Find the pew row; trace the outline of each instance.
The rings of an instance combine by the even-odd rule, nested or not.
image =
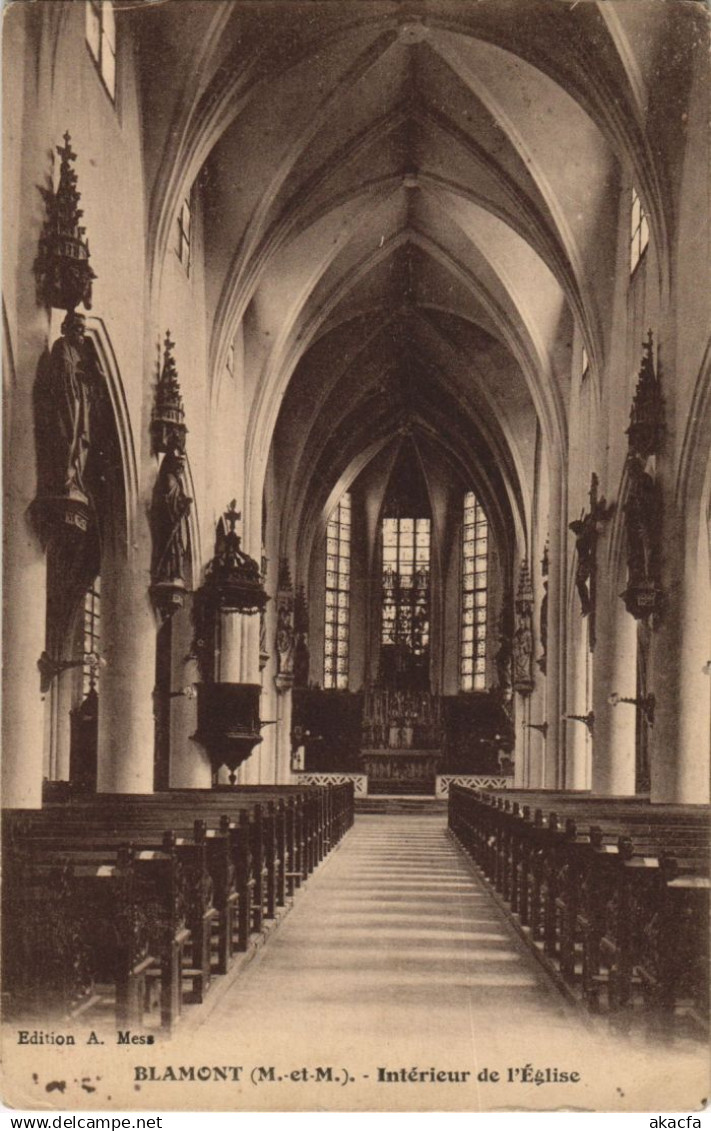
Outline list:
[[[606,1012],[624,1026],[640,1013],[651,1028],[664,1029],[681,1016],[692,1019],[695,1027],[707,1026],[709,1002],[708,953],[709,889],[709,813],[704,805],[653,804],[646,798],[597,796],[549,791],[481,791],[453,785],[449,803],[449,827],[453,835],[510,910],[526,938],[569,988],[593,1012]]]
[[[168,1031],[176,1024],[185,1005],[201,1002],[217,978],[229,970],[239,953],[248,950],[353,822],[353,787],[349,785],[318,787],[256,787],[225,790],[175,790],[149,795],[73,795],[47,803],[43,809],[3,812],[5,871],[3,890],[3,941],[4,993],[9,1016],[73,1016],[110,1003],[117,1025],[139,1024],[159,1016],[161,1026]]]

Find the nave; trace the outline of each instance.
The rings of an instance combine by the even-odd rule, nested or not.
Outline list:
[[[52,1063],[76,1070],[72,1045],[88,1045],[97,1083],[108,1078],[112,1094],[66,1095],[68,1106],[130,1106],[312,1109],[490,1110],[503,1107],[601,1109],[696,1108],[706,1091],[704,943],[694,918],[708,906],[708,882],[703,875],[707,829],[693,807],[656,807],[627,801],[606,813],[596,797],[451,787],[447,816],[439,802],[413,797],[374,798],[353,810],[352,790],[344,786],[293,792],[287,787],[95,798],[58,797],[41,811],[19,811],[5,818],[4,973],[6,1055],[16,1082],[40,1081],[33,1067],[37,1045],[51,1044]],[[658,965],[654,939],[674,930],[676,963]],[[199,1087],[212,1080],[234,1084],[228,1093]],[[32,1106],[23,1092],[12,1096],[18,1106]]]
[[[682,1009],[708,1017],[708,807],[711,779],[711,404],[708,21],[701,5],[677,0],[339,0],[43,1],[9,6],[5,61],[3,708],[3,1008],[18,1085],[33,1087],[35,1048],[19,1046],[14,1026],[77,1017],[87,1034],[98,1010],[157,1039],[153,1054],[108,1040],[95,1054],[102,1085],[89,1095],[75,1065],[51,1102],[178,1107],[196,1087],[196,1106],[313,1106],[315,1091],[295,1082],[210,1088],[133,1078],[134,1065],[270,1065],[277,1055],[351,1056],[358,1087],[324,1083],[323,1106],[553,1106],[591,1102],[538,1084],[516,1096],[489,1085],[373,1084],[378,1066],[470,1071],[529,1064],[559,1033],[558,1068],[585,1047],[585,1081],[601,1075],[608,1107],[650,1103],[697,1105],[698,1048],[675,1033]],[[506,897],[539,951],[601,1009],[661,1000],[675,1034],[662,1070],[594,1018],[578,1019],[507,925]],[[352,816],[352,804],[387,794],[432,798],[433,817]],[[469,795],[457,827],[494,899],[447,838],[433,800]],[[690,953],[693,978],[661,978]],[[334,822],[326,797],[348,795]],[[578,900],[577,866],[592,880]]]
[[[260,1085],[259,1107],[295,1109],[322,1106],[330,1109],[427,1110],[494,1110],[499,1108],[633,1110],[648,1107],[651,1095],[663,1105],[695,1107],[692,1098],[706,1075],[704,1046],[686,1038],[662,1045],[641,1038],[618,1038],[605,1020],[585,1015],[562,996],[516,932],[447,830],[444,813],[427,814],[423,813],[361,814],[329,861],[310,879],[308,891],[264,949],[185,1040],[206,1048],[234,1049],[244,1063],[278,1065],[283,1071],[332,1065],[336,1076],[345,1066],[356,1079],[351,1085],[286,1082]],[[579,1072],[578,1083],[509,1082],[508,1068]],[[428,1079],[402,1083],[400,1071],[416,1068]],[[429,1071],[452,1073],[453,1081],[431,1084]],[[486,1068],[501,1075],[499,1082],[476,1080]],[[384,1082],[378,1069],[399,1074],[397,1082]]]

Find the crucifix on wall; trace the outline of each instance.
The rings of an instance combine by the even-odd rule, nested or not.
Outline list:
[[[581,602],[581,615],[588,618],[590,651],[594,651],[595,641],[596,575],[597,571],[596,556],[598,538],[602,530],[602,523],[608,520],[614,511],[614,504],[607,505],[604,498],[598,499],[598,476],[592,472],[589,495],[590,509],[588,513],[582,512],[580,519],[570,522],[569,527],[576,537],[577,562],[575,576],[575,582]]]

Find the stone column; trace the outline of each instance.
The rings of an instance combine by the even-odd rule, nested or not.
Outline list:
[[[174,788],[210,788],[212,783],[212,769],[204,748],[190,738],[195,729],[194,706],[178,698],[173,704],[172,713],[172,733],[177,736],[172,743],[170,766],[170,786]]]
[[[102,562],[102,636],[101,647],[107,666],[102,670],[99,710],[98,766],[98,792],[141,793],[154,791],[154,733],[153,692],[155,680],[156,623],[149,599],[146,571],[138,563]]]
[[[561,718],[565,697],[565,651],[566,633],[565,573],[567,525],[566,518],[566,499],[561,470],[556,465],[551,469],[548,595],[548,631],[547,672],[545,683],[547,733],[545,745],[542,780],[536,784],[549,788],[560,787],[565,747],[565,728]]]
[[[516,754],[514,774],[514,786],[521,788],[536,788],[541,786],[544,777],[545,747],[542,733],[528,728],[532,714],[532,705],[531,698],[517,695],[516,726],[515,734],[516,744]]]
[[[515,717],[516,723],[514,733],[515,742],[514,753],[514,788],[527,788],[530,779],[529,768],[529,750],[530,744],[526,738],[527,732],[521,724],[523,720]]]
[[[651,801],[662,802],[706,803],[709,799],[709,751],[711,720],[711,598],[708,576],[708,556],[702,538],[684,539],[680,531],[676,536],[665,520],[665,541],[672,539],[679,548],[677,552],[669,555],[664,579],[665,603],[661,622],[652,636],[652,659],[649,686],[655,697],[655,719],[651,734]]]
[[[626,610],[618,595],[623,586],[618,583],[607,587],[606,598],[607,606],[598,604],[598,637],[594,659],[594,685],[593,708],[595,715],[595,734],[592,773],[592,791],[604,795],[633,795],[635,791],[635,759],[636,712],[632,705],[621,703],[613,707],[607,700],[612,692],[622,697],[635,698],[637,686],[637,622]]]
[[[276,783],[281,784],[292,784],[295,780],[291,767],[291,740],[293,697],[292,690],[290,689],[276,696],[277,711],[276,758]]]
[[[37,663],[46,645],[47,558],[28,513],[37,489],[37,455],[35,443],[34,389],[39,361],[47,347],[49,331],[46,315],[37,308],[34,286],[30,286],[30,264],[36,253],[36,245],[31,240],[26,249],[26,291],[13,297],[18,300],[17,321],[13,321],[13,308],[8,298],[8,324],[4,325],[3,340],[4,441],[3,484],[3,625],[2,802],[5,807],[41,808],[42,779],[45,768],[45,715],[50,705],[42,700]],[[25,186],[29,194],[31,179],[25,179]],[[17,201],[30,198],[20,193]]]
[[[708,581],[704,584],[703,576],[698,574],[693,578],[688,578],[683,595],[684,599],[682,639],[679,668],[679,684],[678,757],[675,776],[675,800],[682,802],[708,803],[710,799],[709,791],[711,742],[711,593]],[[654,759],[652,765],[652,800],[665,800],[670,787],[662,763],[655,774]],[[659,678],[655,683],[661,689],[665,685]]]
[[[176,695],[171,700],[171,715],[170,786],[177,788],[210,788],[212,783],[212,771],[208,755],[204,747],[192,738],[197,728],[197,699]],[[185,657],[189,654],[192,641],[192,629],[188,609],[174,618],[173,629],[173,674],[172,691],[178,691],[186,687],[193,688],[200,678],[197,662],[192,658],[186,662]]]
[[[43,776],[45,706],[40,695],[40,678],[37,662],[45,647],[46,583],[46,560],[40,545],[25,516],[30,499],[10,468],[11,481],[6,486],[4,521],[6,531],[3,580],[4,615],[3,619],[4,681],[2,730],[2,797],[4,807],[40,808]],[[12,451],[17,455],[23,450],[18,440]],[[28,480],[30,488],[35,486],[31,475]]]
[[[293,694],[291,682],[281,682],[278,675],[275,679],[276,691],[273,700],[273,706],[276,716],[276,720],[274,740],[274,781],[279,784],[292,784],[295,780],[291,768],[291,741]]]
[[[568,693],[566,699],[566,713],[585,716],[591,708],[588,685],[588,673],[590,668],[587,621],[580,616],[578,604],[574,602],[571,613],[571,621],[568,634],[569,652]],[[591,737],[587,727],[577,720],[567,720],[565,771],[564,788],[577,790],[590,788]]]
[[[58,675],[54,681],[51,693],[52,699],[52,711],[54,731],[51,742],[54,753],[54,765],[50,765],[50,777],[56,780],[67,781],[70,777],[70,740],[71,736],[70,713],[74,705],[73,691],[76,679],[76,672],[71,668]],[[83,641],[76,645],[72,655],[78,656],[81,652]]]

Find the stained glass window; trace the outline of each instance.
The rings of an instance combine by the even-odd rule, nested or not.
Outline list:
[[[99,666],[95,658],[99,656],[100,646],[101,596],[100,576],[98,576],[86,594],[84,604],[83,649],[85,657],[92,657],[91,661],[86,658],[82,669],[82,693],[85,698],[91,689],[98,690],[99,672]]]
[[[460,682],[462,691],[484,690],[486,686],[487,587],[488,523],[484,511],[473,492],[468,492],[465,497],[462,548],[462,618],[461,627]]]
[[[186,273],[190,274],[191,254],[191,230],[192,222],[190,198],[185,198],[177,215],[176,250],[178,257],[185,267]]]
[[[382,615],[381,644],[405,646],[413,656],[424,656],[429,646],[430,590],[430,554],[431,520],[426,518],[385,517],[383,521],[382,534],[383,568],[382,593]]]
[[[348,685],[350,589],[351,513],[351,497],[347,492],[341,499],[327,524],[326,539],[326,600],[324,656],[324,688],[346,689]]]

